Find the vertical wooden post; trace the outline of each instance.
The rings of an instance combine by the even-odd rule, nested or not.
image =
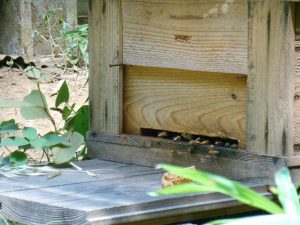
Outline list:
[[[285,1],[263,0],[249,0],[249,27],[248,84],[248,101],[247,124],[247,142],[248,150],[262,154],[291,156],[293,153],[293,115],[294,83],[295,72],[294,67],[295,60],[294,51],[294,33],[292,17],[291,3]]]
[[[31,5],[31,0],[23,0],[21,1],[20,2],[20,11],[21,35],[21,43],[20,43],[22,48],[24,49],[24,55],[28,58],[32,58],[33,56],[33,47],[32,28],[32,24]]]
[[[95,131],[117,134],[122,132],[122,59],[122,41],[121,0],[90,0],[89,5],[89,18],[90,32],[89,36],[90,62],[90,78],[89,82],[90,88],[90,130]]]

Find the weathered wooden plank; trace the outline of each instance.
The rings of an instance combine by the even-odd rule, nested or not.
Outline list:
[[[122,42],[121,1],[113,0],[91,0],[89,8],[90,12],[89,17],[90,34],[89,37],[89,49],[94,50],[90,52],[90,61],[89,80],[90,90],[89,94],[90,104],[90,126],[92,130],[101,131],[111,133],[120,133],[122,129],[122,66],[119,65],[122,64]]]
[[[201,0],[149,0],[145,1],[133,0],[123,0],[124,37],[124,63],[131,65],[149,66],[206,71],[232,73],[247,74],[247,1],[243,0],[228,1],[220,0],[211,1]]]
[[[299,155],[295,155],[295,156],[288,157],[288,166],[291,167],[295,167],[300,165],[300,157]]]
[[[286,2],[269,0],[265,1],[249,0],[249,47],[248,102],[247,125],[247,142],[248,150],[252,152],[257,152],[262,154],[292,156],[293,154],[293,103],[295,83],[294,82],[295,75],[294,64],[295,59],[294,50],[294,37],[292,15],[290,3]]]
[[[231,74],[223,74],[172,69],[166,69],[146,67],[127,66],[124,72],[124,132],[130,134],[140,134],[140,128],[149,128],[179,132],[184,132],[216,137],[225,137],[238,140],[240,141],[241,146],[245,146],[246,142],[246,81],[246,76]]]
[[[122,222],[126,223],[149,224],[153,221],[163,217],[164,219],[154,224],[165,224],[166,221],[177,222],[183,221],[186,216],[192,214],[194,218],[204,218],[210,216],[214,212],[225,208],[233,212],[241,204],[228,197],[216,193],[178,196],[166,196],[154,198],[148,195],[147,192],[160,188],[162,172],[152,171],[158,174],[133,175],[129,172],[128,177],[117,179],[87,182],[69,185],[60,185],[53,187],[15,191],[0,193],[0,201],[2,204],[1,214],[16,221],[25,222],[29,224],[44,224],[55,221],[59,224],[118,224]],[[267,195],[265,187],[257,187],[256,189],[265,195]],[[196,212],[201,212],[199,217],[195,216]],[[22,183],[22,178],[17,180]],[[98,170],[103,169],[102,165]]]
[[[152,168],[152,173],[149,174],[133,175],[129,173],[127,177],[106,180],[102,180],[91,182],[87,182],[75,184],[40,188],[38,189],[31,189],[1,193],[1,195],[9,197],[20,198],[29,201],[39,201],[40,203],[50,205],[68,208],[78,210],[84,210],[87,212],[95,210],[106,209],[114,207],[127,206],[133,203],[140,203],[152,201],[153,197],[147,195],[147,192],[160,188],[161,184],[162,172],[156,171]],[[166,197],[162,197],[162,199],[170,198],[170,196]]]
[[[90,133],[88,137],[88,144],[90,151],[90,156],[94,158],[138,165],[149,166],[151,167],[159,163],[169,163],[177,165],[186,166],[194,165],[199,168],[205,170],[240,180],[243,179],[253,179],[257,178],[264,179],[272,179],[270,175],[286,164],[286,160],[282,158],[260,155],[237,149],[236,150],[215,146],[212,152],[211,146],[199,145],[192,146],[192,150],[190,150],[191,146],[187,143],[181,142],[181,143],[165,140],[128,135],[115,135]]]
[[[147,225],[158,224],[156,225],[175,223],[206,218],[211,218],[212,220],[219,215],[224,216],[224,214],[229,215],[235,212],[241,212],[252,211],[253,208],[241,205],[230,198],[217,193],[210,193],[204,194],[178,197],[161,201],[155,201],[150,208],[149,204],[141,205],[137,208],[128,208],[125,210],[121,207],[119,212],[124,212],[121,215],[117,213],[108,217],[97,217],[98,212],[96,211],[89,216],[91,222],[96,225],[109,224],[132,224]],[[265,196],[270,197],[269,193],[265,192],[265,187],[254,188]],[[224,208],[227,211],[224,213]]]
[[[103,218],[92,218],[88,221],[91,221],[93,225],[103,225],[107,223],[110,224],[117,224],[112,221],[128,221],[126,222],[122,222],[122,225],[131,225],[135,224],[142,225],[153,225],[178,224],[178,222],[183,222],[184,225],[189,221],[201,221],[201,219],[206,221],[208,220],[213,221],[216,217],[231,216],[239,215],[243,213],[252,212],[256,211],[254,209],[248,206],[240,205],[234,202],[232,203],[225,203],[225,200],[222,204],[226,204],[226,211],[224,211],[224,208],[216,209],[205,211],[201,211],[201,213],[198,211],[190,213],[186,207],[181,209],[175,210],[166,209],[163,213],[150,212],[146,215],[137,216],[137,215],[133,213],[131,214],[127,214],[125,219],[121,217],[120,219],[116,217],[110,219],[106,219],[105,223]],[[217,205],[222,203],[217,203]]]
[[[43,204],[38,201],[25,200],[21,198],[9,197],[0,194],[1,209],[0,210],[1,215],[10,220],[22,223],[23,224],[37,225],[44,224],[70,225],[90,225],[87,218],[87,213],[83,211],[60,207]]]
[[[128,177],[129,173],[132,177],[134,175],[149,174],[153,173],[153,168],[148,168],[139,166],[120,164],[121,163],[103,161],[99,160],[90,160],[86,161],[77,163],[84,171],[79,171],[72,169],[62,169],[62,175],[56,177],[52,179],[48,179],[47,176],[38,176],[40,177],[26,176],[22,177],[22,179],[18,180],[11,179],[8,184],[6,179],[0,176],[0,193],[8,192],[13,191],[18,191],[32,189],[38,189],[46,187],[53,187],[65,185],[74,185],[76,184],[93,182],[101,180],[107,180],[118,179],[124,177]],[[85,172],[83,172],[87,170],[96,176],[90,176]],[[76,179],[73,178],[76,177]]]

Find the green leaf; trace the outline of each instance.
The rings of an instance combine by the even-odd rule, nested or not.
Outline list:
[[[300,187],[300,182],[297,182],[295,185],[296,190],[298,190]]]
[[[33,90],[29,95],[25,97],[23,101],[32,105],[28,107],[22,107],[21,109],[21,113],[24,118],[28,120],[41,119],[49,118],[48,113],[48,108],[44,95],[38,90]]]
[[[30,140],[35,140],[38,136],[37,130],[35,128],[29,127],[25,127],[22,132],[24,136],[25,137]]]
[[[187,183],[183,184],[180,184],[176,185],[161,189],[155,192],[151,192],[149,193],[151,196],[168,195],[187,194],[201,192],[217,192],[219,189],[209,186],[201,185],[193,183]]]
[[[282,169],[278,171],[275,175],[275,182],[277,186],[278,194],[278,198],[285,211],[286,214],[295,215],[300,215],[300,205],[299,200],[296,189],[293,183],[292,182],[290,174],[288,169],[286,168],[282,168]]]
[[[8,137],[10,138],[5,138],[1,140],[1,146],[8,147],[18,147],[28,145],[29,143],[25,138],[19,137]]]
[[[44,138],[38,138],[38,139],[30,141],[30,145],[35,149],[41,149],[45,147],[47,147],[47,145],[48,141]]]
[[[75,106],[75,105],[74,103],[71,107],[67,106],[66,105],[63,109],[62,117],[64,121],[65,120],[66,121],[71,114]]]
[[[62,103],[65,102],[66,104],[69,100],[69,90],[67,85],[66,80],[65,80],[59,90],[58,93],[55,104],[56,108],[57,107]]]
[[[17,100],[6,100],[0,101],[0,108],[21,108],[21,113],[24,118],[29,120],[49,118],[48,114],[49,112],[47,104],[44,95],[38,90],[33,90],[30,94],[23,99],[23,101]]]
[[[88,132],[89,126],[89,107],[88,105],[84,105],[80,108],[79,108],[74,117],[70,118],[66,123],[65,126],[66,130],[73,132],[77,132],[84,136],[85,137],[87,130]]]
[[[0,103],[0,108],[14,108],[29,107],[34,106],[33,104],[26,102],[25,102],[21,100],[1,100]]]
[[[16,166],[21,166],[27,164],[28,160],[28,159],[27,155],[23,152],[19,151],[15,151],[11,153],[9,157],[11,166],[18,167]]]
[[[42,138],[48,141],[46,142],[45,147],[49,147],[54,146],[60,144],[69,145],[69,138],[65,136],[59,136],[58,134],[54,133],[49,133],[45,135]]]
[[[208,173],[203,171],[197,170],[188,169],[180,167],[163,164],[160,164],[158,167],[176,175],[180,176],[198,183],[202,185],[207,186],[207,188],[211,187],[213,191],[217,191],[226,195],[228,195],[236,199],[241,202],[260,209],[267,211],[267,212],[276,214],[285,212],[276,204],[267,198],[263,196],[251,189],[239,183],[220,176]]]
[[[33,79],[39,79],[41,77],[41,73],[40,70],[33,66],[29,66],[23,71],[25,71],[28,78]]]
[[[17,125],[14,119],[10,119],[12,120],[4,121],[0,124],[0,134],[11,133],[13,133],[19,130],[18,123]]]
[[[74,132],[76,133],[73,133],[69,140],[69,142],[70,146],[58,147],[53,148],[54,159],[54,163],[57,164],[61,164],[65,163],[69,161],[73,158],[75,153],[78,149],[81,146],[85,143],[84,140],[83,136],[81,134]]]

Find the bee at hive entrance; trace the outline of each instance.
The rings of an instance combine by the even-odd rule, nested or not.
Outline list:
[[[239,144],[238,140],[231,139],[227,138],[217,137],[212,137],[200,135],[197,135],[184,132],[176,132],[163,130],[159,130],[146,128],[140,128],[140,132],[142,136],[144,136],[158,138],[169,140],[176,142],[183,142],[187,143],[191,146],[200,145],[207,145],[223,147],[228,148],[237,149],[239,145]]]

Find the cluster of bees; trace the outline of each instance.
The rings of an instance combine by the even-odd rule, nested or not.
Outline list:
[[[215,150],[215,146],[220,146],[228,148],[237,149],[238,145],[234,143],[227,142],[224,138],[224,141],[220,140],[212,140],[214,139],[209,140],[202,137],[196,136],[192,134],[186,133],[180,133],[175,135],[166,131],[161,131],[157,133],[157,137],[170,139],[176,142],[180,142],[180,141],[184,142],[188,142],[189,146],[190,146],[188,150],[192,153],[192,152],[194,148],[193,147],[197,145],[209,145],[209,153],[214,154],[218,153],[216,149]]]

